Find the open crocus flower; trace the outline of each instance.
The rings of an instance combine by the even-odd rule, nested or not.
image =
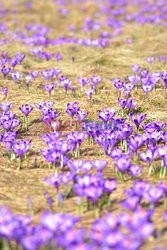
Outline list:
[[[55,69],[54,70],[54,74],[57,78],[61,72],[61,69],[57,68]]]
[[[5,146],[7,151],[10,151],[12,148],[14,142],[17,137],[17,132],[15,131],[10,131],[8,132],[3,132],[1,136],[1,140],[2,142]]]
[[[117,158],[116,157],[115,163],[118,170],[122,173],[124,173],[129,170],[129,169],[131,165],[132,164],[129,156],[127,155],[123,155],[121,156]]]
[[[67,105],[66,113],[70,115],[73,120],[74,115],[78,115],[77,114],[80,110],[79,105],[78,107],[78,102],[75,102],[71,104],[69,102]]]
[[[138,64],[134,64],[136,65],[132,65],[131,68],[136,74],[138,73],[140,69],[140,65]]]
[[[30,149],[31,145],[31,140],[27,139],[23,140],[22,140],[15,142],[14,143],[12,147],[12,148],[16,154],[20,157],[20,164],[18,168],[20,170],[22,165],[23,159],[24,157]]]
[[[15,68],[18,63],[19,62],[15,59],[17,58],[10,58],[9,57],[8,62],[14,70],[14,68]]]
[[[23,105],[19,108],[21,111],[26,117],[32,112],[33,108],[32,106],[28,104],[25,104]]]
[[[6,77],[10,72],[11,70],[9,67],[3,66],[1,70],[1,71],[3,75],[5,79]]]
[[[28,104],[25,104],[23,105],[19,108],[22,113],[23,113],[25,117],[24,121],[26,130],[28,129],[28,117],[31,112],[32,112],[33,108],[32,106]]]
[[[144,90],[146,93],[146,95],[149,95],[147,94],[153,90],[153,84],[142,84],[143,91]]]
[[[140,125],[145,119],[147,115],[148,114],[141,115],[143,114],[139,113],[136,115],[132,113],[130,114],[130,118],[132,121],[136,126],[137,130],[138,130]]]
[[[81,89],[82,88],[89,83],[90,79],[89,81],[89,78],[83,77],[78,77],[78,80],[81,85]]]
[[[13,104],[11,103],[0,103],[0,109],[4,111],[2,112],[7,112],[12,108]]]
[[[79,110],[77,113],[77,117],[79,121],[80,122],[81,122],[88,116],[88,112],[86,112]]]
[[[32,71],[29,73],[30,75],[34,80],[38,77],[39,73],[38,71]]]
[[[15,84],[19,81],[20,81],[23,75],[21,73],[17,72],[11,74]]]
[[[48,93],[50,98],[52,92],[54,89],[54,84],[46,84],[44,87],[44,88]]]
[[[111,119],[112,121],[112,119],[116,114],[117,113],[114,108],[110,109],[106,108],[105,110],[104,108],[104,112],[100,110],[99,109],[98,114],[99,118],[105,122],[109,122]]]
[[[17,53],[15,57],[18,63],[21,64],[22,62],[25,58],[25,54],[23,53],[18,53],[18,55]]]
[[[41,73],[44,79],[48,81],[49,80],[53,78],[54,76],[54,70],[47,70],[49,69],[42,71]]]
[[[100,76],[92,76],[91,79],[93,83],[94,86],[96,87],[98,84],[102,82],[103,78]]]
[[[129,145],[129,149],[134,152],[137,152],[138,150],[143,144],[144,143],[143,136],[141,135],[136,134],[135,136],[130,138],[128,145]]]
[[[72,84],[72,81],[68,79],[64,79],[66,80],[61,80],[61,84],[62,86],[65,90],[65,91],[67,95],[67,90],[69,89],[71,84]]]
[[[87,91],[85,89],[84,92],[89,98],[91,100],[94,93],[95,93],[95,89],[93,88]]]
[[[154,62],[155,58],[153,57],[147,57],[147,59],[146,59],[149,64],[152,64]]]

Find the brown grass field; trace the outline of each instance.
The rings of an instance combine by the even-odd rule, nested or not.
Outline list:
[[[38,60],[30,54],[30,48],[23,44],[7,36],[11,40],[8,44],[1,46],[0,50],[7,51],[11,57],[19,52],[24,52],[26,55],[23,65],[17,66],[17,70],[27,74],[31,70],[37,70],[41,71],[47,68],[50,69],[58,67],[62,70],[62,74],[67,76],[72,80],[74,85],[79,86],[77,79],[78,76],[84,76],[88,77],[94,74],[99,75],[103,77],[103,82],[98,86],[97,93],[91,102],[83,93],[80,97],[77,91],[75,98],[72,95],[70,90],[66,96],[63,89],[59,86],[55,90],[50,99],[47,94],[43,89],[45,82],[41,76],[35,82],[31,82],[29,93],[27,93],[24,82],[14,87],[13,80],[9,78],[5,81],[0,75],[0,86],[9,86],[9,94],[8,101],[13,103],[13,111],[21,118],[22,114],[18,108],[23,104],[28,103],[33,105],[34,109],[29,118],[29,130],[26,132],[20,128],[19,139],[26,138],[32,138],[32,150],[29,164],[25,163],[20,171],[16,169],[18,163],[15,161],[11,162],[7,159],[5,147],[0,144],[0,205],[8,205],[14,212],[26,214],[29,211],[27,203],[27,198],[29,195],[32,199],[34,214],[34,221],[37,222],[40,214],[48,207],[44,194],[47,189],[53,197],[56,195],[54,188],[46,185],[44,179],[50,175],[54,170],[48,168],[48,164],[40,153],[40,150],[45,147],[45,143],[41,140],[40,136],[45,134],[44,126],[40,120],[40,114],[33,104],[45,100],[51,100],[55,102],[54,107],[61,112],[61,119],[65,120],[69,118],[65,111],[68,102],[78,101],[81,108],[88,111],[90,119],[97,119],[97,111],[106,107],[113,107],[121,113],[121,109],[117,101],[117,93],[110,79],[117,77],[123,79],[128,75],[133,73],[129,66],[139,63],[143,68],[147,67],[152,71],[167,70],[167,64],[161,63],[157,59],[159,55],[167,55],[167,33],[164,27],[149,25],[139,25],[131,23],[126,26],[125,31],[121,36],[115,37],[110,45],[106,48],[93,48],[76,45],[73,50],[73,45],[65,45],[54,47],[49,47],[44,50],[55,53],[61,52],[64,59],[57,63],[55,59],[50,61]],[[51,1],[36,0],[33,8],[29,14],[21,0],[18,6],[11,0],[6,0],[5,4],[10,9],[16,9],[17,13],[5,16],[3,21],[7,23],[9,28],[15,30],[19,27],[23,28],[26,23],[40,23],[46,26],[50,26],[52,30],[51,37],[57,37],[65,35],[70,36],[71,32],[67,28],[68,25],[73,24],[78,28],[82,23],[83,19],[96,11],[96,6],[90,2],[85,4],[89,12],[78,14],[79,5],[75,8],[69,4],[69,8],[71,8],[71,13],[65,18],[57,14],[56,5]],[[167,123],[167,97],[162,86],[150,93],[148,98],[145,97],[144,92],[140,89],[132,91],[132,95],[138,102],[141,111],[148,114],[146,122],[159,120]],[[105,175],[115,177],[114,167],[112,160],[107,157],[102,149],[97,145],[89,145],[87,141],[81,146],[81,159],[109,159],[109,165]],[[124,209],[118,203],[124,199],[124,190],[128,189],[132,186],[133,182],[130,178],[124,182],[118,181],[118,185],[117,189],[111,196],[111,206],[109,211],[117,213]],[[162,249],[167,249],[167,233],[164,233],[161,240],[152,238],[146,243],[142,249],[155,249],[155,247],[162,247]],[[163,205],[160,205],[156,210],[154,217],[154,222],[157,228],[162,230],[166,227],[163,217]],[[64,212],[77,213],[76,208],[76,198],[70,198],[64,202]],[[93,211],[87,212],[83,213],[82,226],[90,227],[95,218]],[[146,165],[141,177],[154,183],[160,180],[156,176],[148,177],[147,173],[148,171]],[[150,66],[146,60],[147,56],[154,56],[157,60]],[[124,41],[128,38],[131,38],[133,42],[129,45]],[[104,208],[100,216],[104,215],[109,210]],[[55,206],[53,211],[57,212],[61,209]],[[0,92],[0,102],[3,102],[3,97]],[[77,34],[83,38],[83,32]],[[5,35],[0,34],[0,40]],[[70,60],[75,56],[75,61]],[[17,18],[17,24],[13,23]],[[37,84],[39,87],[37,92],[36,88]]]

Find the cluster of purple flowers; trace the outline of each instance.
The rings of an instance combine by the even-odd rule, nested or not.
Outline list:
[[[55,188],[57,194],[53,197],[46,191],[45,196],[50,210],[41,215],[39,224],[34,224],[33,218],[29,215],[14,214],[6,207],[0,207],[0,249],[5,250],[13,249],[36,250],[44,249],[95,250],[139,250],[147,240],[159,237],[163,234],[155,227],[153,218],[156,208],[163,203],[165,208],[164,220],[167,220],[167,182],[162,180],[154,184],[141,178],[144,171],[148,169],[148,178],[152,177],[163,179],[167,177],[167,136],[166,123],[161,121],[149,121],[149,114],[142,113],[138,103],[132,94],[145,91],[144,100],[149,100],[151,93],[161,87],[165,95],[167,88],[167,71],[162,66],[156,71],[152,68],[158,60],[161,66],[167,62],[167,58],[164,54],[157,57],[150,55],[143,60],[148,67],[136,64],[130,66],[132,73],[121,79],[120,77],[111,79],[112,86],[118,95],[118,108],[104,107],[102,102],[100,108],[93,113],[94,118],[89,121],[89,113],[86,108],[79,107],[83,104],[78,101],[83,94],[89,97],[88,104],[96,106],[99,102],[97,95],[102,89],[109,93],[108,86],[102,86],[102,82],[108,83],[99,67],[104,62],[103,57],[95,59],[96,69],[88,68],[87,73],[78,72],[75,78],[65,68],[65,59],[70,59],[73,69],[79,70],[77,63],[81,60],[75,56],[76,48],[90,47],[102,51],[115,42],[115,38],[124,32],[126,24],[130,25],[136,23],[141,25],[148,24],[165,28],[167,24],[167,15],[166,0],[157,1],[141,0],[106,0],[102,1],[98,0],[54,0],[53,6],[50,10],[50,14],[56,14],[65,25],[67,17],[72,22],[76,9],[81,16],[82,22],[71,23],[64,31],[58,24],[56,30],[65,35],[55,37],[52,28],[39,23],[28,23],[18,26],[20,20],[16,19],[12,29],[8,23],[8,14],[17,15],[17,11],[0,3],[0,17],[4,22],[0,22],[0,45],[6,45],[15,42],[28,48],[28,52],[10,53],[2,50],[0,57],[0,73],[4,82],[2,88],[3,100],[0,104],[0,142],[6,149],[9,160],[13,162],[20,162],[18,169],[22,168],[22,163],[29,163],[32,147],[32,140],[21,137],[24,133],[28,134],[35,121],[31,123],[29,119],[33,118],[34,106],[41,112],[41,120],[51,129],[45,134],[41,133],[40,139],[46,143],[46,148],[39,150],[39,154],[43,156],[49,167],[55,169],[55,173],[45,179],[46,183]],[[14,88],[26,88],[28,96],[34,85],[37,92],[47,92],[48,96],[45,100],[35,104],[25,103],[19,107],[19,115],[12,111],[15,103],[10,102],[10,82],[14,82],[12,92]],[[88,211],[94,211],[96,219],[89,230],[80,226],[81,218],[62,212],[68,198],[73,198],[74,206],[80,215]],[[118,198],[116,193],[120,183],[130,180],[134,181],[132,187],[124,192],[124,197],[120,202],[122,210],[117,214],[105,212],[111,210]],[[63,131],[55,131],[60,125],[57,117],[70,116],[71,124],[82,124],[82,130],[69,132]],[[105,152],[106,160],[92,158],[92,160],[85,159],[85,152],[89,151],[88,144],[95,148],[97,153]],[[35,2],[26,2],[22,4],[17,0],[16,7],[26,8],[27,13],[36,13]],[[61,104],[54,108],[57,93],[61,93],[61,98],[65,99],[69,98],[66,109],[62,116]],[[35,62],[43,62],[53,67],[41,66],[29,68],[29,53]],[[66,56],[61,49],[61,45],[69,45],[69,51]],[[134,41],[130,38],[126,38],[125,42],[130,46]],[[54,201],[61,213],[54,213]],[[71,100],[70,91],[77,100]],[[95,7],[95,12],[89,15],[89,5],[91,13]],[[30,198],[29,207],[33,210]],[[47,11],[47,0],[44,7]],[[100,216],[105,213],[105,218]]]

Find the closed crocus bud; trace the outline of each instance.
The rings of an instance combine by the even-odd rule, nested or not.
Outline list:
[[[5,98],[7,98],[8,92],[8,87],[2,87],[2,94],[3,94]]]

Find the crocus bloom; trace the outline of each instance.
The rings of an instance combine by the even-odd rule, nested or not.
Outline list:
[[[127,171],[127,169],[128,171],[131,165],[131,162],[129,156],[125,156],[124,155],[120,156],[118,159],[117,157],[115,163],[118,170],[123,173]]]
[[[66,111],[73,119],[74,115],[78,115],[77,114],[80,110],[79,105],[78,107],[78,102],[75,102],[71,104],[69,103],[68,102]]]
[[[21,80],[22,76],[23,75],[18,72],[13,73],[11,74],[14,81],[14,83],[15,83],[20,80]]]
[[[64,79],[66,80],[62,80],[61,83],[61,84],[65,90],[66,94],[67,92],[67,91],[70,87],[70,86],[72,83],[72,81],[68,79]]]
[[[88,79],[90,78],[82,77],[78,77],[78,80],[82,87],[83,87],[88,84],[90,80]]]
[[[132,65],[131,68],[135,73],[138,73],[140,69],[140,65],[138,64],[134,64],[136,65]]]
[[[2,75],[3,73],[4,78],[6,78],[6,76],[10,73],[11,69],[9,67],[3,66],[2,70],[1,68]]]
[[[0,109],[4,110],[3,111],[3,112],[7,112],[12,108],[13,104],[11,103],[0,103]]]
[[[147,62],[151,64],[154,62],[155,58],[153,57],[147,57]]]
[[[147,115],[146,114],[142,115],[143,114],[139,113],[136,115],[132,113],[130,114],[130,118],[136,126],[137,130],[138,130],[140,125],[145,119]]]
[[[22,159],[25,155],[30,149],[31,145],[31,140],[25,139],[27,140],[21,140],[17,142],[16,141],[13,145],[13,149],[16,154]]]
[[[6,98],[7,98],[8,92],[8,87],[2,87],[2,92],[5,97]]]
[[[32,71],[31,70],[30,75],[33,79],[36,79],[38,77],[39,73],[38,71]]]
[[[51,93],[54,89],[54,84],[46,84],[44,87],[44,88],[48,93],[50,97],[51,95]]]
[[[144,153],[144,152],[140,154],[140,158],[144,161],[148,162],[150,165],[152,162],[155,158],[156,154],[155,155],[155,150],[149,149]]]
[[[30,113],[31,111],[32,113],[33,107],[32,106],[28,104],[25,104],[23,105],[19,108],[23,114],[27,117]]]
[[[82,121],[87,117],[88,113],[89,112],[84,112],[80,110],[78,111],[77,112],[77,117],[80,122]]]
[[[61,53],[59,52],[56,53],[56,59],[58,63],[60,61],[63,60],[63,57]]]
[[[105,122],[107,122],[111,120],[116,114],[117,112],[116,113],[115,109],[110,109],[106,108],[105,110],[104,108],[104,112],[100,110],[99,109],[98,114],[99,118]]]

